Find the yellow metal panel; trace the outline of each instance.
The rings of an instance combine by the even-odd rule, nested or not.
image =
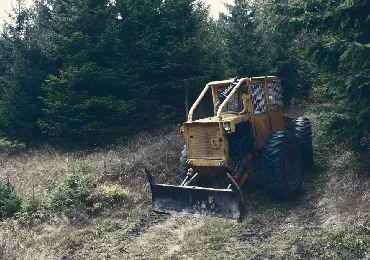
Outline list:
[[[240,113],[230,113],[228,114],[223,114],[221,115],[222,119],[222,123],[226,122],[230,123],[231,131],[231,132],[235,132],[235,125],[240,123],[249,121],[250,120],[250,116],[248,114],[240,115],[238,114]],[[205,118],[194,121],[193,122],[195,123],[206,124],[214,122],[219,122],[219,119],[216,117],[208,117],[210,118]],[[222,131],[223,131],[221,127],[220,129]]]
[[[191,164],[193,166],[203,166],[218,167],[223,166],[227,163],[223,160],[216,160],[198,159],[189,159],[189,164]]]
[[[264,115],[256,117],[254,121],[256,134],[255,139],[255,147],[259,149],[261,149],[264,145],[271,133],[269,118],[268,114],[267,114],[265,115]]]
[[[281,131],[279,130],[284,130],[286,129],[285,124],[284,114],[284,110],[281,110],[277,111],[271,111],[270,115],[272,128],[272,132]]]
[[[220,128],[220,124],[216,123],[201,124],[197,123],[193,123],[191,124],[185,124],[186,132],[187,155],[189,159],[225,159],[225,148],[227,145],[227,139],[222,136]]]

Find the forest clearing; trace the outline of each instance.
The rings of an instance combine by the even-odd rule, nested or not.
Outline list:
[[[0,40],[0,260],[27,259],[334,259],[370,259],[370,0],[233,0],[217,18],[203,0],[35,0],[32,4],[24,0],[13,0],[11,9],[3,19]],[[192,121],[192,116],[207,118],[231,135],[238,124],[253,120],[277,111],[280,119],[287,116],[308,118],[312,126],[313,170],[306,170],[294,189],[296,195],[274,200],[268,193],[273,189],[265,182],[271,170],[257,170],[247,178],[237,179],[237,169],[229,180],[240,181],[245,209],[238,215],[243,221],[184,213],[160,214],[152,210],[152,196],[145,169],[153,175],[157,183],[174,185],[187,184],[179,166],[179,160],[184,154],[184,146],[196,135],[178,136],[182,129],[177,125]],[[260,130],[268,129],[262,141],[255,138],[246,139],[254,130],[248,124],[243,135],[234,142],[269,150],[265,142],[270,136],[280,138],[282,128],[276,126],[271,115]],[[199,110],[191,109],[208,81],[217,85],[224,79],[231,85],[224,90],[212,89],[211,110],[208,103],[199,103]],[[236,123],[217,121],[232,98],[240,106],[233,112]],[[206,144],[213,149],[228,151],[226,134],[219,138],[213,138]],[[269,95],[269,86],[279,86],[278,90]],[[191,158],[181,162],[198,167]],[[222,168],[229,162],[216,158]],[[239,159],[248,158],[240,148]],[[237,165],[247,164],[243,159]]]
[[[95,187],[89,187],[87,179],[81,186],[89,193],[100,191],[105,197],[103,209],[87,209],[86,201],[80,201],[64,215],[50,213],[37,201],[27,201],[32,213],[21,214],[19,218],[6,220],[0,226],[2,259],[210,259],[368,259],[370,255],[370,195],[367,169],[355,164],[361,160],[351,151],[332,148],[330,154],[322,144],[319,119],[315,113],[306,112],[313,119],[315,160],[314,171],[305,175],[302,191],[296,199],[284,202],[270,199],[264,192],[262,181],[257,179],[246,185],[246,218],[241,224],[236,221],[202,216],[179,214],[166,215],[152,212],[150,205],[150,189],[143,171],[145,167],[154,171],[161,182],[178,183],[178,157],[183,145],[180,137],[176,136],[174,127],[167,127],[152,135],[137,136],[131,147],[123,146],[87,154],[58,154],[55,150],[48,148],[10,155],[3,151],[2,159],[7,161],[1,169],[1,176],[9,176],[19,195],[34,193],[36,198],[46,199],[55,196],[55,191],[70,179],[70,169],[77,167],[88,167],[89,171],[83,174],[98,174],[101,182]],[[164,132],[166,137],[157,142]],[[136,173],[135,178],[130,177],[132,172]],[[9,173],[22,173],[17,175]]]

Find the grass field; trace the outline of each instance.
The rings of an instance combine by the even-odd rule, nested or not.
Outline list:
[[[4,148],[1,153],[0,179],[10,181],[23,201],[22,212],[16,217],[0,222],[0,259],[370,259],[370,181],[368,173],[361,163],[361,157],[353,152],[325,143],[320,117],[313,112],[306,112],[313,122],[315,161],[314,171],[306,175],[302,191],[293,201],[283,202],[270,199],[265,193],[262,185],[247,185],[246,192],[247,210],[246,219],[241,223],[229,220],[182,214],[164,215],[153,213],[150,209],[150,190],[143,171],[144,167],[153,172],[160,183],[177,183],[179,156],[183,146],[182,138],[176,136],[174,127],[164,128],[153,134],[142,133],[125,145],[95,151],[66,153],[50,148],[31,150]],[[91,186],[93,202],[92,208],[85,203],[75,204],[71,209],[58,212],[52,209],[58,192],[64,190],[74,170],[83,166],[85,170],[81,175],[94,176],[96,184]],[[28,210],[34,201],[38,202],[35,211]]]

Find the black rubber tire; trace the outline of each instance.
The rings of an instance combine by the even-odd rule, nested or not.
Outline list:
[[[184,146],[184,148],[182,152],[181,151],[180,163],[179,167],[180,175],[179,177],[182,179],[186,179],[184,178],[186,177],[188,172],[189,166],[187,162],[187,157],[186,146]]]
[[[295,135],[296,136],[301,150],[302,160],[302,165],[303,171],[311,171],[313,166],[313,156],[312,135],[312,130],[310,122],[308,118],[305,118],[301,117],[296,120],[294,125]]]
[[[302,181],[302,169],[300,148],[297,139],[290,130],[276,132],[271,135],[265,144],[263,151],[262,164],[263,177],[266,191],[270,196],[281,199],[287,199],[296,193],[301,189]]]

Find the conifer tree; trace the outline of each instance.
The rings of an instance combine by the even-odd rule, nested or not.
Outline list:
[[[370,128],[370,21],[369,17],[370,1],[357,0],[323,1],[325,0],[305,1],[299,0],[291,4],[282,4],[278,6],[278,11],[283,19],[281,21],[286,30],[293,30],[296,34],[295,47],[301,63],[305,68],[305,73],[313,80],[315,95],[333,100],[338,107],[331,120],[332,129],[336,132],[336,138],[342,141],[358,140],[369,134]]]
[[[34,142],[39,141],[44,138],[39,127],[37,122],[43,115],[42,111],[43,105],[39,98],[42,92],[41,87],[48,74],[52,72],[53,68],[52,64],[42,51],[42,42],[44,29],[40,28],[40,24],[44,22],[47,17],[43,15],[45,10],[38,9],[38,6],[28,9],[23,6],[21,0],[11,13],[11,21],[5,25],[0,42],[0,89],[1,93],[0,100],[0,135],[8,139],[13,140],[27,142]]]
[[[139,80],[138,73],[130,67],[130,60],[126,52],[122,52],[117,21],[118,12],[110,0],[83,0],[71,1],[61,0],[54,3],[51,15],[51,22],[50,43],[57,56],[62,62],[62,67],[58,74],[49,76],[44,87],[45,94],[43,98],[45,106],[45,117],[40,120],[40,125],[45,132],[57,140],[67,140],[73,143],[79,143],[91,145],[114,139],[130,129],[140,109],[140,97],[145,94]]]

